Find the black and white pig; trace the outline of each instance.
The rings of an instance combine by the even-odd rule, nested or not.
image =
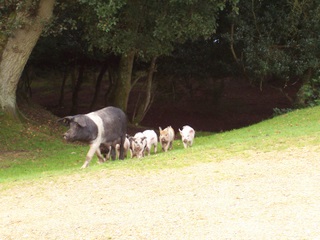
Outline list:
[[[111,146],[111,156],[114,160],[116,156],[116,152],[115,150],[116,144],[120,144],[120,148],[119,159],[124,159],[124,142],[126,138],[127,124],[127,118],[125,114],[121,109],[114,107],[110,106],[97,111],[86,114],[81,114],[73,116],[68,116],[58,120],[71,128],[62,136],[68,141],[78,141],[90,144],[90,148],[86,156],[86,159],[82,167],[82,168],[86,168],[89,164],[95,152],[98,157],[100,162],[104,162],[105,160],[102,155],[99,147],[103,145],[107,146]]]

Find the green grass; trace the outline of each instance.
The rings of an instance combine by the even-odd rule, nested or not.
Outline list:
[[[166,153],[162,152],[158,145],[158,153],[141,159],[131,159],[111,161],[100,165],[96,163],[98,158],[94,157],[89,167],[84,170],[80,169],[84,161],[89,146],[77,144],[68,144],[62,140],[61,135],[66,129],[61,127],[53,130],[46,125],[22,124],[17,124],[5,119],[4,115],[0,113],[0,183],[9,183],[26,180],[31,181],[75,173],[84,173],[105,170],[130,170],[141,173],[171,168],[179,168],[205,162],[220,161],[237,156],[246,157],[250,151],[258,151],[262,152],[279,151],[293,147],[318,146],[320,142],[320,106],[296,111],[241,129],[220,133],[203,133],[197,132],[193,147],[185,150],[180,140],[174,141],[174,149]]]

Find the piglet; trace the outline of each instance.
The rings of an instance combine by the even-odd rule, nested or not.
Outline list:
[[[132,158],[136,156],[138,158],[144,157],[145,147],[146,149],[147,142],[146,138],[142,132],[137,132],[133,137],[129,137],[130,147],[131,154],[131,158]]]
[[[195,132],[193,128],[187,125],[186,125],[184,126],[183,127],[181,131],[179,128],[179,130],[182,140],[184,147],[185,148],[191,147],[193,145],[193,141],[195,136]]]
[[[167,152],[168,150],[173,148],[173,143],[175,135],[173,128],[170,126],[168,126],[168,127],[162,130],[161,126],[160,128],[159,126],[160,136],[160,141],[162,148],[163,151]]]
[[[158,138],[156,132],[153,130],[146,130],[142,132],[144,133],[143,134],[146,138],[147,143],[145,151],[146,154],[150,155],[151,149],[153,145],[154,148],[154,153],[158,152],[157,151]]]

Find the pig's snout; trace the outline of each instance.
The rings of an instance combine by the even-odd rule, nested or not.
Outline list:
[[[63,136],[64,139],[67,140],[68,140],[68,134],[66,133],[64,133]]]

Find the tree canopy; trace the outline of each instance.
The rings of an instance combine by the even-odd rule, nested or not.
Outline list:
[[[310,86],[315,92],[319,92],[319,71],[320,43],[318,34],[320,30],[320,6],[317,0],[304,0],[300,1],[292,0],[252,0],[250,1],[240,1],[238,6],[240,11],[238,15],[231,13],[229,20],[233,28],[231,32],[225,35],[234,46],[234,52],[236,60],[241,64],[246,75],[251,81],[258,82],[262,85],[268,81],[277,79],[279,84],[286,84],[294,79],[302,79],[305,85]],[[307,97],[310,92],[301,92],[301,98]],[[300,104],[304,105],[306,99],[300,99]],[[303,89],[307,90],[306,86]]]
[[[168,74],[178,75],[184,78],[201,78],[203,82],[208,77],[234,74],[236,64],[239,72],[252,83],[257,83],[261,86],[271,83],[281,88],[293,82],[300,82],[302,87],[297,96],[296,105],[318,104],[320,81],[319,63],[320,51],[320,43],[317,34],[320,30],[320,7],[317,0],[249,0],[168,0],[164,1],[154,0],[109,0],[75,0],[69,1],[55,0],[31,0],[13,1],[1,1],[0,12],[0,71],[1,109],[14,108],[15,96],[10,98],[10,104],[5,99],[14,94],[28,57],[42,32],[42,37],[29,62],[39,66],[50,52],[50,64],[57,66],[79,65],[78,88],[81,84],[81,75],[90,58],[91,64],[101,65],[100,76],[96,81],[98,90],[102,75],[107,74],[109,78],[108,103],[126,110],[130,93],[137,79],[142,76],[148,79],[149,87],[145,89],[146,105],[150,104],[150,94],[153,75],[159,69]],[[7,69],[11,68],[5,62],[14,62],[12,56],[23,56],[17,51],[7,51],[18,38],[20,43],[31,42],[30,46],[14,76]],[[37,31],[37,35],[32,36],[25,34],[19,39],[21,32],[30,33],[31,28]],[[45,14],[41,15],[42,9],[48,9]],[[161,66],[157,68],[157,61]],[[53,17],[50,23],[52,11]],[[4,91],[9,87],[10,91]]]
[[[225,8],[226,4],[226,0],[203,1],[205,0],[181,1],[177,0],[165,1],[141,1],[143,0],[127,1],[122,0],[116,1],[107,1],[97,0],[93,1],[85,0],[79,0],[70,2],[58,2],[59,12],[64,18],[58,17],[54,25],[60,28],[69,32],[68,28],[63,26],[69,26],[74,30],[74,34],[80,37],[79,41],[85,43],[85,49],[91,54],[102,56],[110,56],[110,54],[117,56],[118,60],[117,66],[113,66],[113,84],[109,96],[109,103],[126,110],[131,87],[132,77],[134,73],[134,64],[136,60],[148,62],[160,56],[171,54],[176,44],[188,41],[194,41],[200,38],[209,38],[215,32],[218,25],[218,20],[219,12]],[[238,1],[228,1],[234,5]]]

